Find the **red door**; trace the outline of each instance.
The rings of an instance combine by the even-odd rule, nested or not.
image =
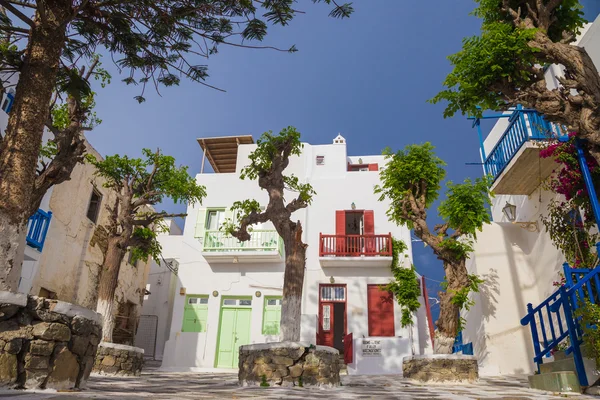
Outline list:
[[[365,243],[365,247],[364,252],[365,250],[366,255],[374,255],[376,251],[375,240],[374,236],[375,232],[374,227],[374,214],[373,210],[365,210],[364,213],[364,227]]]
[[[368,285],[368,328],[369,336],[395,336],[394,311],[394,301],[392,293],[381,289],[379,285]]]

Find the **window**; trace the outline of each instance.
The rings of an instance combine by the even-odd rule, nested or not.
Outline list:
[[[395,336],[394,313],[394,301],[392,293],[381,289],[379,285],[368,285],[367,289],[368,291],[368,330],[369,336],[382,336],[391,337]]]
[[[184,310],[184,317],[183,321],[182,332],[206,332],[208,309],[208,295],[188,295]]]
[[[88,208],[87,215],[88,219],[95,223],[97,222],[101,204],[102,196],[96,189],[93,189],[92,192]]]
[[[138,261],[140,260],[133,260],[133,253],[130,249],[129,253],[127,263],[135,267],[137,267]]]
[[[316,165],[321,166],[321,165],[325,165],[325,156],[321,155],[317,155],[316,158]]]
[[[41,287],[39,293],[39,297],[43,297],[49,299],[57,299],[57,293],[43,287]]]
[[[345,286],[321,286],[321,301],[345,301]]]
[[[331,310],[331,306],[329,305],[323,305],[323,315],[322,328],[325,332],[330,330],[331,322],[330,314]]]
[[[253,301],[249,298],[239,299],[234,299],[228,298],[230,299],[223,299],[223,306],[239,306],[244,307],[251,306]]]
[[[281,297],[265,297],[264,307],[263,312],[263,318],[262,335],[280,335],[281,305]]]
[[[213,209],[214,210],[208,210],[207,213],[205,228],[207,230],[218,230],[223,223],[224,219],[225,210],[221,209],[217,210]]]
[[[2,108],[7,114],[11,111],[14,101],[14,95],[15,91],[11,88],[6,94],[5,98],[2,104]]]

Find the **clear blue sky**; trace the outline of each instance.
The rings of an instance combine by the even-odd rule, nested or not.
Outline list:
[[[139,106],[132,98],[140,92],[138,87],[125,87],[108,58],[104,64],[113,74],[113,83],[98,92],[97,111],[104,123],[86,136],[101,154],[120,154],[139,155],[142,147],[159,148],[176,158],[178,163],[188,165],[192,174],[199,172],[202,152],[196,141],[198,137],[251,134],[256,138],[266,130],[277,131],[288,125],[298,127],[304,141],[315,144],[329,143],[339,133],[346,137],[349,155],[379,154],[388,145],[395,150],[411,143],[432,142],[437,148],[437,155],[447,162],[448,179],[457,181],[482,175],[481,167],[464,165],[479,162],[477,134],[463,116],[443,120],[442,106],[425,103],[441,89],[441,82],[451,69],[446,57],[460,49],[462,37],[479,33],[479,20],[468,15],[475,5],[473,0],[354,0],[355,13],[348,20],[335,20],[327,17],[329,7],[302,0],[299,6],[308,13],[296,18],[289,27],[272,29],[265,43],[285,48],[295,43],[299,51],[293,54],[264,50],[251,50],[222,47],[219,53],[207,61],[210,75],[209,83],[227,90],[225,94],[185,80],[179,87],[161,90],[162,98],[150,90],[146,93],[147,101]],[[414,259],[417,271],[440,282],[444,275],[441,263],[420,243],[414,243]],[[600,12],[599,0],[582,0],[587,18],[594,19]],[[184,207],[165,204],[167,211],[183,211]],[[439,289],[433,280],[427,286],[432,295]]]

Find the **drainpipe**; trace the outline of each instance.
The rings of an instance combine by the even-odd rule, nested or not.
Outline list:
[[[597,227],[600,227],[600,206],[595,188],[593,184],[591,174],[588,166],[586,160],[584,151],[582,145],[582,139],[576,139],[575,143],[577,152],[577,156],[588,194],[595,219]],[[598,254],[600,254],[600,241],[596,246]]]

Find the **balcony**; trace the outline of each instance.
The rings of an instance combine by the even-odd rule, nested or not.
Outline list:
[[[283,241],[275,230],[255,230],[251,232],[251,240],[242,242],[222,231],[216,230],[209,230],[205,232],[202,253],[205,259],[210,262],[221,263],[248,263],[271,262],[279,262],[283,261]]]
[[[41,252],[43,248],[49,226],[52,216],[52,212],[46,212],[40,209],[38,209],[34,215],[29,218],[27,229],[26,241],[27,245]]]
[[[530,195],[555,169],[556,164],[552,158],[540,158],[539,154],[542,147],[542,142],[568,135],[566,129],[558,125],[548,122],[539,114],[535,110],[517,109],[510,115],[508,126],[485,159],[484,164],[484,173],[492,175],[493,179],[492,191],[497,194]]]
[[[382,235],[328,235],[320,234],[319,245],[319,259],[322,267],[390,267],[392,259],[392,238],[391,233]]]

